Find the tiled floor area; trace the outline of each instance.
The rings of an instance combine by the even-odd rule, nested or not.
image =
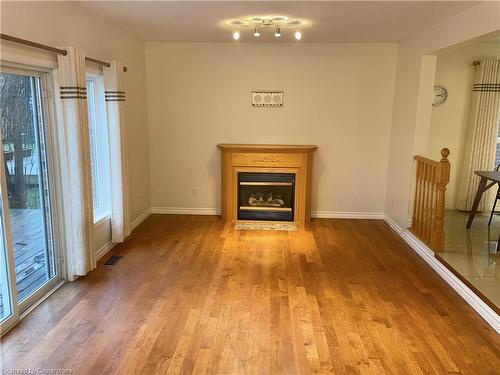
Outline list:
[[[500,252],[497,251],[497,244],[500,234],[500,215],[495,215],[489,228],[488,224],[489,216],[484,216],[479,213],[476,216],[470,230],[466,229],[466,224],[468,217],[468,213],[457,211],[446,211],[445,222],[445,252],[439,254],[442,258],[485,296],[498,307],[500,307]]]

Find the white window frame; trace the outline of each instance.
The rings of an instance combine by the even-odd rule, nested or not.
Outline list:
[[[497,150],[500,145],[500,137],[497,137],[497,141],[496,148]],[[496,151],[495,149],[495,153],[496,155]],[[496,164],[494,167],[496,168]]]
[[[87,72],[85,80],[93,82],[95,97],[91,97],[89,91],[87,94],[88,105],[91,105],[90,101],[93,100],[96,118],[96,126],[97,154],[97,159],[99,160],[98,177],[97,175],[99,194],[98,198],[99,202],[98,205],[105,208],[99,211],[94,210],[94,224],[96,225],[110,219],[112,210],[111,203],[110,178],[110,167],[109,140],[105,99],[104,80],[102,75],[92,72]],[[91,125],[89,119],[89,127]]]

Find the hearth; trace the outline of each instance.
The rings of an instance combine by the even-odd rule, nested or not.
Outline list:
[[[238,172],[238,220],[294,221],[294,217],[295,173]]]

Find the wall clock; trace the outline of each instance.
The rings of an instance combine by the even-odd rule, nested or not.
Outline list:
[[[443,104],[446,100],[448,95],[447,90],[443,87],[439,85],[435,85],[434,88],[434,96],[432,104],[433,106],[437,106]]]

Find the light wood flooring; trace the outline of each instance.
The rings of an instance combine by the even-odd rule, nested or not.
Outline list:
[[[126,243],[116,247],[111,253],[124,256],[114,267],[107,268],[100,264],[97,270],[73,283],[66,283],[1,340],[2,368],[32,368],[70,369],[73,374],[241,374],[306,374],[316,372],[343,374],[442,374],[450,373],[497,374],[500,367],[499,336],[380,220],[315,220],[308,230],[293,232],[269,231],[239,231],[225,227],[217,217],[153,215],[138,228]]]

